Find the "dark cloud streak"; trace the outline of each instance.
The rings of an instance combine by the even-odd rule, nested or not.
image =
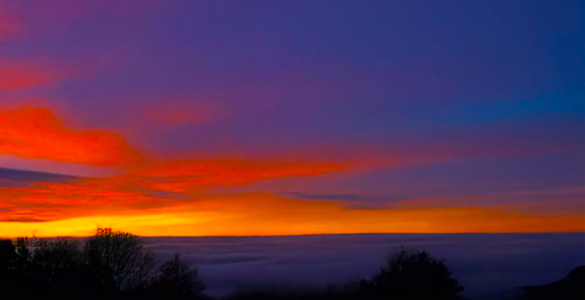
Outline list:
[[[31,183],[39,182],[58,183],[70,183],[75,181],[81,179],[81,177],[70,176],[51,173],[38,172],[21,170],[2,168],[0,168],[0,187],[26,186]]]

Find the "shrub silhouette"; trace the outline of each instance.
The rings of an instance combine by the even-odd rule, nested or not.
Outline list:
[[[199,278],[197,269],[192,269],[180,260],[180,256],[176,254],[159,268],[156,275],[152,279],[146,294],[152,299],[199,299],[203,297],[202,293],[205,288],[205,286]]]
[[[283,300],[381,300],[424,300],[428,299],[439,300],[459,300],[464,299],[457,294],[463,289],[451,275],[443,261],[435,258],[425,251],[408,251],[403,248],[401,250],[388,256],[385,264],[373,280],[364,280],[360,282],[351,282],[344,285],[331,286],[315,290],[292,290],[283,288],[272,291],[266,291],[238,292],[227,299],[231,300],[274,300],[278,299]]]
[[[376,299],[416,300],[423,299],[451,300],[464,299],[458,294],[464,287],[459,286],[457,280],[453,279],[450,272],[442,260],[436,259],[429,253],[425,251],[408,251],[403,248],[401,250],[387,257],[386,263],[375,277],[369,288],[371,295]]]

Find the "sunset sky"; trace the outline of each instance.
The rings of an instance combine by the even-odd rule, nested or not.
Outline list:
[[[527,0],[511,1],[344,1],[186,1],[140,0],[116,1],[38,0],[18,1],[0,0],[0,236],[85,236],[104,226],[149,236],[266,235],[341,233],[565,232],[585,231],[585,3],[580,0],[552,1]]]

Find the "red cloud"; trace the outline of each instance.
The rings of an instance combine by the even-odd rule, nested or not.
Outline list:
[[[214,159],[212,160],[190,160],[167,162],[156,162],[143,166],[131,174],[123,175],[128,179],[138,179],[141,185],[156,190],[175,192],[183,192],[193,189],[212,186],[232,186],[249,184],[260,181],[271,179],[289,177],[306,177],[344,171],[341,165],[333,163],[287,162],[276,161],[265,162],[255,162],[236,159]]]
[[[130,147],[123,138],[114,133],[97,130],[78,130],[67,127],[47,109],[27,108],[4,112],[0,112],[0,155],[12,155],[24,158],[38,158],[82,164],[101,166],[115,166],[126,165],[138,162],[141,158],[138,152]]]
[[[231,159],[226,160],[161,162],[146,164],[127,174],[105,178],[72,178],[63,183],[40,182],[32,183],[26,186],[0,186],[0,222],[24,222],[23,220],[42,222],[54,221],[80,217],[105,215],[113,213],[119,215],[157,213],[175,209],[188,203],[187,199],[198,198],[198,207],[189,207],[190,211],[211,208],[217,210],[213,196],[206,196],[202,193],[192,193],[198,188],[207,188],[211,186],[223,186],[247,184],[267,179],[297,176],[311,176],[341,170],[338,166],[331,164],[293,163],[269,162],[250,162]],[[241,204],[233,203],[234,208]],[[206,197],[208,201],[200,201]],[[193,192],[187,194],[182,192]]]

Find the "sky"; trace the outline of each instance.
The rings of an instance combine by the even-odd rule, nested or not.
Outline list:
[[[285,235],[336,233],[585,232],[585,4],[581,1],[392,1],[164,1],[160,0],[94,1],[0,1],[0,236],[85,236],[104,226],[148,236]]]

